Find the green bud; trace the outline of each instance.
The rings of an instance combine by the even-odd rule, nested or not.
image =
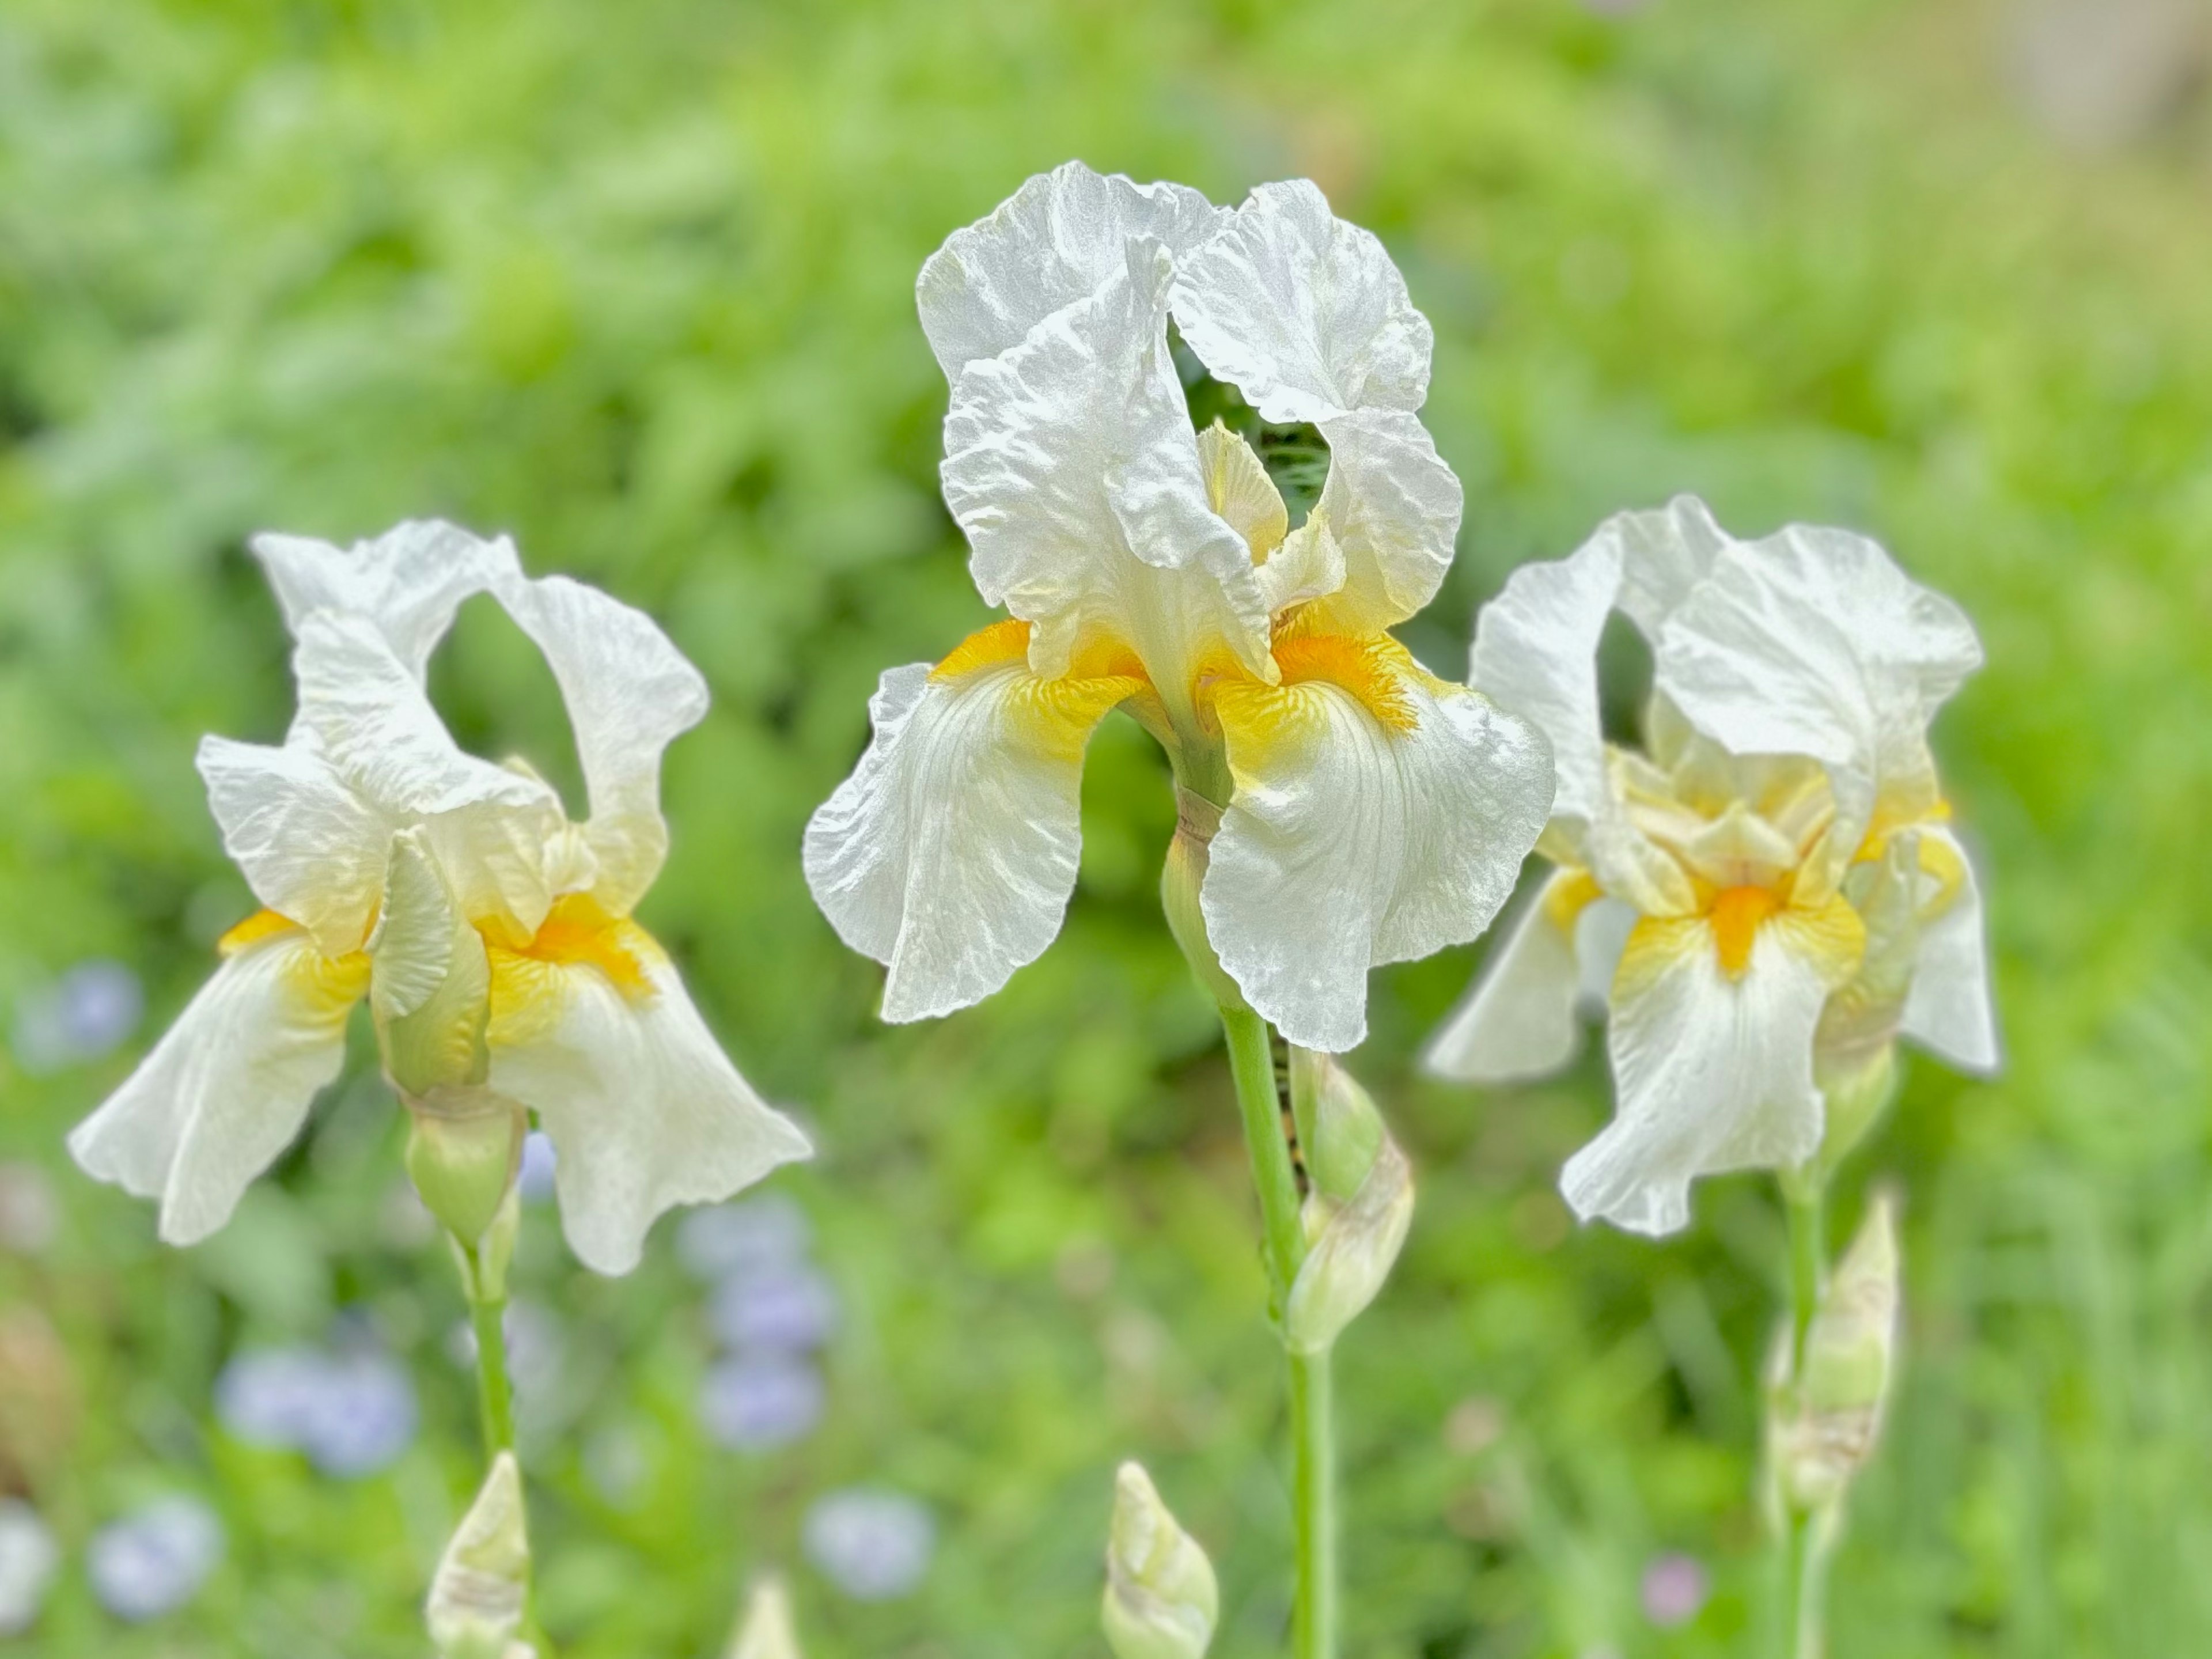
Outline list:
[[[428,1627],[440,1659],[514,1659],[531,1651],[514,1641],[523,1621],[531,1565],[520,1474],[512,1452],[498,1454],[479,1493],[447,1546],[434,1577],[426,1610]]]
[[[1240,988],[1222,967],[1207,935],[1200,903],[1200,891],[1208,864],[1208,848],[1220,822],[1223,810],[1194,793],[1177,787],[1178,824],[1164,866],[1161,886],[1162,904],[1167,924],[1200,983],[1223,1007],[1242,1012],[1247,1006]]]
[[[1326,1351],[1380,1292],[1403,1247],[1413,1211],[1414,1192],[1409,1164],[1395,1143],[1384,1136],[1357,1192],[1347,1203],[1330,1199],[1317,1182],[1303,1216],[1310,1245],[1285,1304],[1283,1325],[1285,1346],[1293,1353],[1310,1355]]]
[[[1778,1398],[1775,1460],[1784,1502],[1800,1514],[1822,1510],[1838,1502],[1878,1442],[1895,1363],[1899,1302],[1894,1200],[1880,1192],[1823,1295],[1807,1335],[1802,1373],[1786,1382]]]
[[[486,1088],[439,1088],[425,1097],[406,1098],[411,1126],[404,1158],[407,1172],[427,1207],[455,1239],[472,1251],[480,1249],[514,1190],[526,1130],[526,1115],[520,1105]]]
[[[737,1633],[726,1659],[801,1659],[789,1596],[781,1582],[772,1578],[761,1581],[753,1590],[743,1624]]]
[[[370,1003],[386,1071],[403,1096],[422,1097],[439,1089],[481,1085],[489,1073],[486,1042],[490,979],[489,961],[482,938],[459,911],[420,830],[409,830],[393,836],[384,907],[371,941]]]
[[[1213,1569],[1203,1551],[1176,1521],[1142,1467],[1130,1461],[1119,1468],[1107,1557],[1107,1583],[1101,1612],[1104,1632],[1115,1659],[1200,1659],[1209,1645],[1219,1613],[1218,1588]]]
[[[1336,1203],[1348,1202],[1358,1194],[1373,1168],[1387,1136],[1383,1121],[1370,1095],[1334,1055],[1291,1046],[1291,1087],[1304,1143],[1307,1167],[1316,1189]]]

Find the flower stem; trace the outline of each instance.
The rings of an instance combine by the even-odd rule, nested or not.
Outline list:
[[[1336,1651],[1335,1504],[1329,1354],[1288,1355],[1290,1406],[1294,1457],[1293,1489],[1296,1584],[1292,1649],[1297,1659],[1334,1659]],[[1269,1029],[1256,1012],[1224,1006],[1221,1014],[1262,1214],[1273,1312],[1279,1322],[1306,1250],[1297,1176],[1284,1132]]]
[[[507,1371],[503,1322],[506,1298],[470,1297],[470,1313],[476,1341],[480,1415],[487,1462],[503,1450],[513,1451],[515,1443],[511,1389]],[[468,1250],[471,1268],[475,1267],[475,1253]]]
[[[1820,1516],[1785,1502],[1780,1535],[1783,1620],[1776,1651],[1786,1659],[1820,1659],[1826,1649],[1824,1609],[1828,1552],[1823,1537]],[[1818,1307],[1825,1272],[1824,1186],[1817,1173],[1785,1172],[1781,1183],[1788,1223],[1790,1263],[1790,1367],[1784,1388],[1791,1395],[1802,1383],[1809,1333]]]

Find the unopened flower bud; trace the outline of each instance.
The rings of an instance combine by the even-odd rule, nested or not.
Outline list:
[[[1894,1365],[1899,1299],[1893,1199],[1885,1192],[1875,1196],[1865,1220],[1828,1285],[1807,1334],[1802,1371],[1785,1383],[1776,1438],[1776,1464],[1784,1504],[1802,1514],[1826,1509],[1840,1497],[1877,1443]]]
[[[752,1592],[748,1608],[726,1659],[802,1659],[788,1593],[780,1580],[770,1578],[760,1582]]]
[[[1358,1194],[1374,1167],[1387,1135],[1382,1116],[1367,1091],[1334,1056],[1291,1045],[1290,1052],[1292,1096],[1307,1142],[1305,1161],[1316,1190],[1337,1204],[1347,1203]]]
[[[1310,1244],[1287,1300],[1284,1317],[1284,1344],[1292,1353],[1312,1354],[1325,1351],[1378,1294],[1402,1249],[1413,1214],[1414,1193],[1409,1164],[1395,1143],[1383,1137],[1364,1180],[1349,1202],[1338,1203],[1316,1185],[1305,1206],[1304,1220]]]
[[[521,1479],[514,1454],[501,1451],[495,1460],[481,1491],[449,1543],[434,1575],[426,1611],[428,1631],[441,1659],[516,1659],[526,1598],[530,1565]]]
[[[1194,793],[1180,787],[1176,790],[1179,821],[1164,866],[1161,886],[1162,906],[1168,926],[1199,981],[1222,1006],[1238,1012],[1248,1006],[1241,990],[1220,963],[1208,937],[1200,904],[1200,893],[1208,865],[1210,843],[1219,826],[1223,809]]]
[[[1219,1613],[1218,1583],[1206,1555],[1170,1514],[1143,1468],[1132,1461],[1120,1467],[1107,1555],[1108,1578],[1102,1613],[1104,1633],[1116,1659],[1200,1659],[1209,1645]]]
[[[407,1171],[425,1206],[457,1240],[473,1252],[480,1249],[514,1189],[527,1129],[526,1115],[520,1104],[482,1087],[439,1088],[425,1097],[407,1098],[411,1127],[404,1159]]]

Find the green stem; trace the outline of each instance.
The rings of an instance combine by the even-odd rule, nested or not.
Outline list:
[[[1790,1260],[1790,1365],[1784,1388],[1792,1402],[1802,1382],[1810,1328],[1818,1309],[1825,1273],[1824,1185],[1816,1172],[1785,1172],[1781,1183],[1787,1216]],[[1777,1650],[1787,1659],[1820,1659],[1826,1647],[1824,1607],[1828,1552],[1822,1539],[1820,1516],[1790,1505],[1786,1508],[1781,1540],[1783,1620]]]
[[[506,1301],[502,1298],[470,1301],[470,1313],[476,1341],[480,1415],[487,1462],[503,1451],[513,1451],[515,1443],[511,1388],[507,1374],[503,1321]],[[472,1268],[475,1253],[470,1252]]]
[[[1290,1395],[1294,1437],[1298,1450],[1295,1474],[1295,1547],[1297,1569],[1294,1605],[1294,1650],[1298,1659],[1332,1659],[1337,1646],[1337,1577],[1335,1558],[1335,1495],[1330,1351],[1290,1358]]]
[[[1294,1595],[1293,1650],[1297,1659],[1334,1659],[1336,1651],[1335,1506],[1329,1356],[1288,1356],[1294,1460],[1293,1486],[1296,1585]],[[1221,1015],[1261,1208],[1273,1310],[1279,1322],[1307,1250],[1297,1178],[1283,1127],[1268,1027],[1255,1012],[1224,1006]]]

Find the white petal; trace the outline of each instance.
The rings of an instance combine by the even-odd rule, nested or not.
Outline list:
[[[875,737],[853,774],[812,817],[804,843],[806,875],[817,902],[847,945],[889,964],[882,1016],[902,1022],[942,1014],[981,1000],[1043,951],[1056,934],[1078,872],[1082,750],[1097,720],[1141,683],[1124,678],[1040,680],[1026,668],[1018,629],[1000,632],[996,659],[959,672],[935,672],[922,663],[886,671],[870,707]]]
[[[1646,914],[1675,914],[1692,908],[1695,896],[1683,872],[1632,823],[1614,784],[1600,721],[1596,653],[1607,617],[1622,593],[1635,514],[1609,519],[1577,552],[1564,560],[1522,565],[1480,613],[1471,658],[1469,684],[1539,726],[1549,740],[1556,769],[1555,819],[1561,821],[1576,853],[1606,889]]]
[[[1759,927],[1745,973],[1733,980],[1723,970],[1710,923],[1701,918],[1656,919],[1638,924],[1614,985],[1608,1040],[1616,1086],[1616,1115],[1610,1126],[1565,1166],[1561,1191],[1580,1217],[1605,1218],[1628,1231],[1656,1236],[1677,1231],[1689,1220],[1689,1184],[1698,1176],[1745,1168],[1794,1166],[1816,1152],[1823,1127],[1822,1100],[1813,1081],[1813,1037],[1824,1003],[1846,969],[1832,929],[1787,912]]]
[[[1559,925],[1558,900],[1563,890],[1580,878],[1580,872],[1561,872],[1534,893],[1492,948],[1469,994],[1433,1036],[1423,1057],[1424,1068],[1440,1077],[1475,1083],[1498,1084],[1541,1077],[1567,1065],[1581,1045],[1577,1011],[1583,981],[1573,937]]]
[[[1382,630],[1413,616],[1432,599],[1449,570],[1462,517],[1464,495],[1458,478],[1436,452],[1432,438],[1416,416],[1393,408],[1346,413],[1328,422],[1323,429],[1330,447],[1329,471],[1314,515],[1327,523],[1344,553],[1345,579],[1322,610],[1328,630],[1357,635]]]
[[[550,902],[546,860],[566,824],[557,796],[540,779],[468,756],[454,744],[422,690],[370,622],[358,616],[322,610],[302,619],[295,663],[301,702],[295,740],[314,747],[356,793],[394,823],[422,823],[449,883],[471,920],[499,919],[522,939],[534,933]]]
[[[779,1164],[811,1156],[811,1146],[794,1125],[763,1103],[715,1043],[672,964],[647,940],[640,951],[652,988],[641,998],[619,988],[601,969],[587,963],[543,964],[535,994],[549,1006],[496,1011],[490,1086],[535,1110],[556,1152],[556,1182],[565,1234],[577,1258],[601,1274],[624,1274],[636,1265],[653,1221],[672,1206],[720,1200],[759,1180]]]
[[[160,1236],[172,1245],[193,1243],[218,1230],[231,1215],[245,1189],[295,1139],[319,1091],[337,1078],[343,1060],[346,1017],[366,986],[366,958],[325,959],[302,933],[289,930],[229,955],[133,1075],[69,1137],[71,1152],[88,1173],[161,1202]]]
[[[418,682],[434,647],[447,629],[460,603],[515,568],[514,550],[506,538],[488,542],[459,527],[440,521],[410,521],[346,550],[311,538],[274,533],[256,535],[250,544],[266,570],[289,627],[296,635],[306,617],[318,609],[332,609],[364,616],[378,628],[403,665]]]
[[[1391,641],[1330,641],[1364,654],[1332,678],[1301,678],[1296,644],[1283,648],[1285,684],[1225,684],[1215,696],[1236,788],[1211,849],[1200,906],[1217,955],[1254,1006],[1297,1045],[1333,1053],[1353,1048],[1364,1036],[1366,974],[1373,964],[1416,958],[1480,934],[1512,890],[1521,863],[1544,825],[1550,797],[1550,761],[1538,733],[1477,694],[1421,674]],[[1389,725],[1352,688],[1365,674],[1367,700],[1391,700],[1397,718]]]
[[[1031,644],[1031,666],[1047,677],[1064,672],[1084,645],[1107,637],[1133,647],[1168,695],[1213,647],[1225,647],[1255,673],[1268,673],[1268,621],[1243,538],[1211,509],[1182,389],[1170,362],[1164,330],[1168,252],[1157,243],[1133,243],[1127,271],[1109,277],[1091,297],[1063,308],[999,357],[971,362],[955,384],[947,416],[942,475],[946,504],[972,544],[971,571],[984,599],[1039,625]]]
[[[389,819],[353,790],[320,755],[301,748],[254,746],[210,735],[202,740],[197,760],[228,852],[264,905],[307,929],[323,952],[336,957],[360,947],[381,895],[392,827]]]
[[[1233,382],[1267,422],[1320,423],[1358,408],[1417,410],[1425,397],[1433,340],[1430,325],[1411,301],[1401,276],[1376,236],[1334,216],[1319,188],[1307,179],[1259,185],[1216,234],[1180,259],[1172,307],[1185,339],[1218,379]]]
[[[1218,419],[1196,434],[1200,465],[1210,507],[1244,538],[1255,563],[1261,561],[1283,541],[1289,529],[1287,509],[1265,466],[1249,442]]]
[[[1909,580],[1875,542],[1845,531],[1794,526],[1759,542],[1732,544],[1715,559],[1707,576],[1668,618],[1655,642],[1656,684],[1700,730],[1737,754],[1801,754],[1828,768],[1838,811],[1826,864],[1831,882],[1855,854],[1878,808],[1893,823],[1926,817],[1940,801],[1925,734],[1936,710],[1983,659],[1971,622],[1954,603]]]
[[[1706,574],[1731,539],[1720,529],[1704,501],[1690,495],[1674,496],[1665,507],[1621,513],[1606,522],[1598,533],[1613,538],[1620,549],[1622,578],[1618,605],[1654,643],[1667,619]]]
[[[1345,585],[1345,556],[1326,521],[1318,513],[1282,541],[1256,572],[1262,599],[1271,614],[1337,592]]]
[[[1133,237],[1151,238],[1177,256],[1212,235],[1226,215],[1196,191],[1172,183],[1136,185],[1122,175],[1103,176],[1072,161],[1048,173],[1034,176],[988,217],[954,233],[921,269],[916,296],[924,331],[951,381],[972,360],[992,357],[1020,343],[1032,327],[1060,308],[1089,295],[1124,268],[1126,243]]]
[[[1962,1070],[1984,1073],[1996,1071],[2002,1059],[1989,974],[1983,906],[1972,861],[1949,831],[1925,825],[1918,831],[1923,842],[1946,843],[1962,872],[1959,888],[1942,910],[1921,924],[1917,958],[1902,1022],[1902,1032]]]
[[[613,914],[627,914],[650,885],[665,860],[668,836],[659,804],[661,758],[670,742],[704,718],[708,701],[705,681],[650,617],[595,589],[557,575],[538,580],[508,580],[496,589],[501,601],[544,653],[563,693],[590,796],[591,816],[585,836],[599,863],[593,894]]]

